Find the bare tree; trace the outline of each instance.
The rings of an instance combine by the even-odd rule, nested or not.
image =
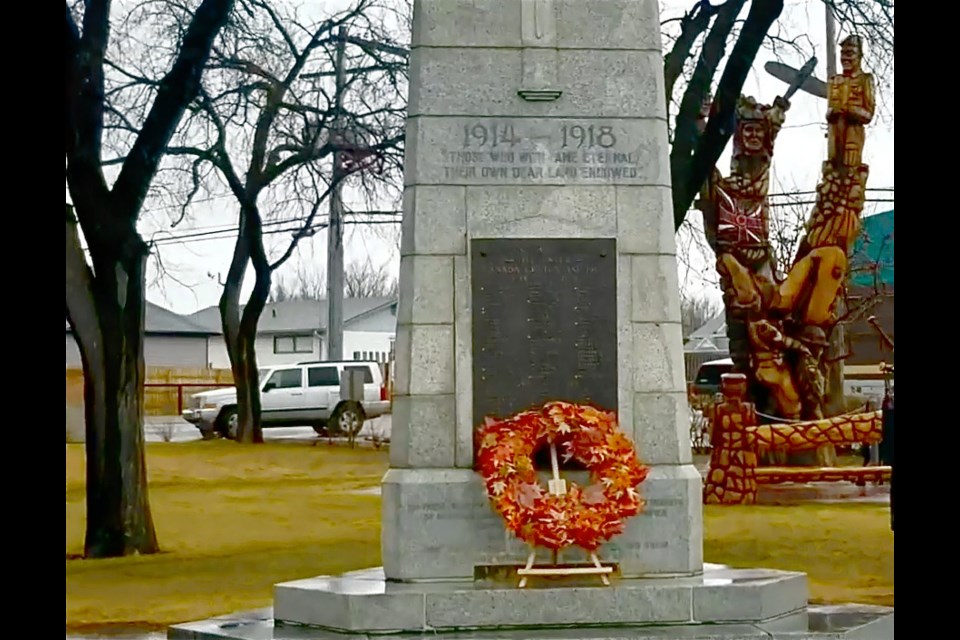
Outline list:
[[[776,279],[782,280],[792,267],[797,250],[806,233],[805,225],[808,215],[808,210],[801,195],[788,194],[779,199],[775,207],[771,208],[772,213],[769,219],[768,239],[771,245]]]
[[[154,51],[153,90],[133,103],[125,115],[116,108],[129,86],[124,77],[109,73],[112,59],[131,43],[130,30],[166,28],[165,17],[136,7],[120,20],[111,17],[110,0],[91,0],[65,4],[65,126],[66,184],[72,204],[66,206],[66,314],[79,348],[84,376],[87,472],[86,485],[87,509],[84,555],[98,558],[158,552],[158,545],[148,499],[143,422],[145,267],[149,249],[137,231],[137,220],[167,145],[190,102],[198,95],[201,76],[215,38],[232,10],[234,0],[203,0],[182,13],[181,27],[166,34],[165,49]],[[116,143],[128,151],[116,162],[120,170],[108,179],[102,156],[105,130],[119,119],[129,134]],[[81,233],[89,255],[85,255]]]
[[[291,300],[318,300],[324,298],[326,294],[326,279],[322,271],[307,269],[302,263],[298,263],[294,273],[283,274],[279,273],[275,274],[269,300],[271,302],[281,302]]]
[[[375,268],[368,257],[365,261],[352,263],[346,270],[344,275],[345,295],[349,298],[364,298],[394,296],[398,294],[398,280],[389,274],[385,264]]]
[[[690,296],[685,295],[681,297],[681,320],[684,339],[688,338],[692,332],[697,330],[714,317],[722,310],[722,305],[704,294]]]
[[[371,199],[399,196],[404,129],[406,62],[387,25],[397,15],[386,0],[355,0],[349,8],[322,20],[303,18],[295,8],[282,8],[264,0],[238,0],[238,15],[216,41],[207,75],[189,116],[167,153],[182,158],[181,173],[190,175],[190,188],[183,205],[185,212],[195,194],[208,187],[213,177],[205,172],[209,166],[240,205],[238,235],[219,304],[222,326],[237,390],[237,406],[221,416],[221,429],[235,423],[238,442],[261,442],[260,403],[255,343],[259,319],[270,294],[273,273],[292,256],[300,240],[327,226],[320,212],[335,185],[341,182]],[[254,268],[254,286],[247,302],[241,305],[240,295],[248,265]],[[330,85],[338,61],[345,67],[346,81],[339,97]],[[290,222],[264,229],[264,218]],[[272,246],[266,242],[279,232],[287,236]],[[338,60],[337,44],[350,45]],[[341,37],[342,29],[349,29],[349,37]]]
[[[396,296],[398,292],[397,278],[391,276],[386,266],[374,267],[369,257],[365,260],[353,262],[346,266],[344,274],[345,298],[360,298]],[[327,282],[322,270],[306,268],[302,263],[298,263],[295,271],[284,274],[276,274],[270,296],[270,302],[280,302],[288,300],[316,300],[325,299],[327,291]]]
[[[778,50],[786,47],[799,50],[799,38],[787,39],[780,35],[776,22],[783,10],[784,0],[749,0],[728,0],[716,5],[704,0],[694,0],[692,8],[679,19],[666,21],[668,30],[679,24],[679,33],[666,35],[674,43],[663,59],[668,108],[682,80],[686,80],[676,111],[670,160],[671,166],[675,229],[679,229],[692,203],[722,154],[733,132],[734,111],[747,77],[761,48],[766,45]],[[823,0],[828,9],[833,11],[840,27],[859,34],[871,43],[870,65],[882,77],[892,65],[893,43],[893,0]],[[723,69],[715,86],[714,80],[722,65]],[[733,45],[728,56],[726,50],[732,39]],[[746,9],[746,17],[741,20],[739,15]]]

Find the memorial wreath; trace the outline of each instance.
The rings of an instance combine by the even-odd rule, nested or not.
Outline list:
[[[557,550],[573,544],[591,552],[624,530],[624,519],[639,514],[645,503],[636,488],[647,476],[648,468],[642,465],[630,440],[619,429],[615,415],[590,406],[559,402],[551,402],[536,410],[526,411],[504,419],[487,418],[478,435],[477,469],[484,479],[487,492],[494,508],[504,518],[509,529],[528,544]],[[545,491],[540,483],[532,456],[545,445],[555,444],[555,453],[565,461],[576,460],[587,468],[591,475],[591,484],[585,488],[572,483],[570,489],[561,494]]]

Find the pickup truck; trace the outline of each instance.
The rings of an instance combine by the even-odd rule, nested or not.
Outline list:
[[[317,361],[263,368],[259,370],[261,398],[261,424],[263,428],[290,426],[311,426],[321,435],[356,435],[361,429],[365,420],[377,417],[390,411],[388,392],[378,363],[370,361]],[[238,425],[236,387],[199,392],[190,396],[182,415],[183,419],[196,426],[205,438],[222,437],[235,439]],[[342,373],[349,370],[361,370],[364,376],[363,397],[358,403],[340,399],[340,381]]]

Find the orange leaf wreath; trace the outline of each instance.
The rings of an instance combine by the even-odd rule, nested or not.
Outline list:
[[[501,420],[487,418],[478,435],[477,469],[484,479],[488,495],[496,511],[500,513],[513,533],[529,544],[555,550],[574,544],[591,552],[625,529],[624,519],[639,514],[645,503],[636,488],[647,476],[649,469],[641,464],[631,441],[619,429],[615,414],[590,406],[553,401],[537,410],[526,411]],[[556,443],[558,455],[565,461],[573,459],[584,465],[591,473],[591,484],[583,489],[572,482],[566,494],[558,496],[548,493],[540,483],[532,458],[539,447],[551,442]]]

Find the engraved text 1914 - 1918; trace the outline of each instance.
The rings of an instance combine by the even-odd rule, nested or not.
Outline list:
[[[490,118],[476,120],[458,119],[454,122],[434,123],[433,127],[443,127],[443,134],[438,138],[450,142],[449,146],[440,145],[437,150],[436,179],[451,183],[479,183],[570,182],[599,184],[606,183],[633,182],[644,179],[651,161],[650,150],[641,143],[642,133],[636,122],[605,120],[553,120]]]

